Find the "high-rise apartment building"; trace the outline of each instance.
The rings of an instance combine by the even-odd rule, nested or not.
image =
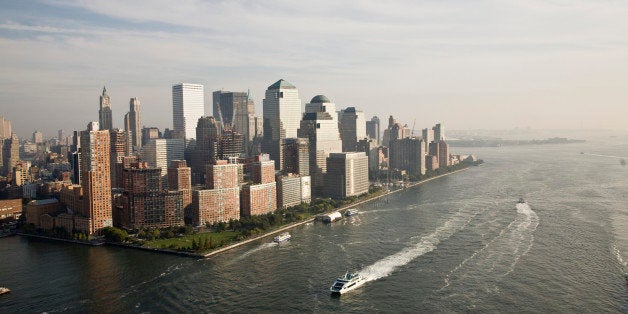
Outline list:
[[[184,155],[185,145],[183,139],[155,139],[143,146],[141,152],[142,160],[147,162],[149,166],[162,169],[162,186],[167,184],[166,170],[171,161],[176,160],[184,160]]]
[[[126,113],[124,118],[125,130],[127,134],[129,144],[128,145],[128,154],[130,155],[131,152],[138,152],[142,145],[142,134],[140,114],[140,101],[136,98],[131,98],[129,103],[130,107],[130,111]]]
[[[167,171],[168,179],[168,190],[191,190],[191,168],[187,167],[186,160],[172,160],[169,167]]]
[[[356,150],[357,141],[366,137],[366,123],[365,121],[364,112],[358,110],[354,107],[348,107],[348,108],[341,110],[338,115],[339,119],[339,130],[344,152],[355,152]]]
[[[381,140],[380,133],[380,120],[377,116],[373,116],[370,121],[366,121],[366,133],[369,138],[374,139],[377,144],[379,144]]]
[[[331,153],[327,159],[327,173],[325,177],[325,190],[327,196],[337,199],[360,195],[368,192],[369,188],[368,171],[368,159],[364,152],[344,152],[340,153]]]
[[[309,167],[309,140],[306,138],[287,138],[283,140],[283,151],[284,167],[283,171],[286,173],[291,173],[303,176],[309,176],[310,172]]]
[[[2,153],[2,163],[4,167],[4,175],[8,175],[12,170],[18,163],[20,159],[19,152],[19,139],[15,133],[12,133],[10,137],[6,138],[1,142],[3,142]]]
[[[102,95],[100,96],[99,111],[99,122],[100,130],[109,130],[113,129],[112,122],[112,113],[109,94],[108,96],[107,92],[106,87],[103,87]]]
[[[426,171],[425,156],[425,146],[422,139],[415,137],[407,137],[405,138],[391,140],[390,144],[389,159],[391,169],[404,170],[413,175],[424,175]]]
[[[438,154],[439,166],[442,167],[450,166],[451,165],[449,157],[449,146],[444,140],[440,140],[439,142],[438,149],[439,150]]]
[[[267,88],[263,102],[264,132],[264,139],[262,145],[262,151],[269,154],[271,159],[277,161],[275,166],[279,169],[283,169],[281,140],[285,138],[292,138],[297,137],[297,132],[300,123],[302,108],[297,88],[293,85],[282,79]]]
[[[108,130],[99,130],[98,122],[91,122],[88,126],[87,130],[81,131],[81,151],[80,158],[81,184],[83,192],[83,206],[80,214],[88,220],[89,224],[87,230],[81,230],[91,234],[99,233],[105,227],[112,226],[112,205],[111,192],[110,169],[110,136]]]
[[[226,222],[232,219],[236,220],[240,218],[240,195],[238,175],[238,164],[228,164],[226,160],[218,160],[216,163],[207,167],[206,184],[207,189],[203,190],[194,190],[192,200],[192,221],[194,225],[201,225],[207,223]]]
[[[213,92],[213,114],[222,124],[225,128],[235,131],[243,135],[247,141],[252,140],[251,133],[255,134],[253,129],[250,126],[250,119],[254,118],[255,112],[254,102],[249,96],[249,92],[236,92],[222,91],[223,90]]]
[[[429,143],[433,142],[434,140],[434,130],[432,129],[426,128],[422,130],[422,138],[424,142],[425,147],[425,151],[428,152],[429,150]]]
[[[173,112],[173,127],[174,131],[184,133],[186,141],[196,138],[196,131],[195,131],[198,120],[200,118],[204,115],[204,90],[203,85],[195,84],[182,83],[180,84],[173,85],[172,90]]]

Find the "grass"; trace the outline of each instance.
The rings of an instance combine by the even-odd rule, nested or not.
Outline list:
[[[150,241],[146,241],[143,245],[144,247],[155,248],[168,248],[178,250],[183,250],[188,247],[192,246],[193,238],[197,243],[201,241],[204,242],[206,238],[212,237],[213,242],[218,246],[222,242],[225,244],[235,241],[239,233],[232,231],[225,231],[221,232],[209,232],[187,235],[181,237],[177,237],[165,239],[158,239]]]

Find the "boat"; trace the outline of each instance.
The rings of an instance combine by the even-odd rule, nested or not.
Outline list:
[[[341,213],[336,211],[337,212],[334,212],[321,216],[321,220],[325,223],[331,223],[336,221],[342,219],[342,215]]]
[[[522,197],[518,200],[517,204],[526,204],[526,202]]]
[[[11,292],[11,290],[5,287],[0,287],[0,295],[5,294]]]
[[[291,235],[287,232],[285,232],[278,235],[279,236],[274,237],[274,242],[279,243],[287,241],[291,239]]]
[[[348,292],[357,288],[365,283],[367,281],[359,273],[355,273],[351,274],[352,273],[347,272],[343,277],[337,278],[330,288],[331,293],[334,295],[340,295]]]
[[[358,210],[354,208],[351,208],[346,211],[345,211],[344,215],[348,217],[351,216],[357,215],[359,212]]]

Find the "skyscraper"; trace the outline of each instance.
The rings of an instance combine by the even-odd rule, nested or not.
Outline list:
[[[434,133],[434,141],[438,141],[445,140],[445,133],[444,126],[443,126],[439,123],[432,128]]]
[[[282,79],[267,87],[263,104],[263,114],[264,140],[262,144],[262,151],[268,153],[271,159],[276,161],[275,165],[277,169],[282,169],[282,153],[281,140],[284,138],[297,137],[297,132],[301,118],[301,101],[296,87]]]
[[[370,121],[366,121],[366,133],[368,137],[375,140],[376,143],[379,144],[381,139],[380,136],[380,120],[377,116],[373,116]]]
[[[0,117],[0,140],[11,137],[12,132],[11,121],[1,116]]]
[[[94,234],[100,232],[103,227],[112,226],[112,205],[111,192],[110,169],[110,136],[108,130],[98,130],[98,122],[91,122],[88,126],[87,130],[81,131],[81,153],[80,158],[81,184],[83,191],[83,206],[80,214],[89,220],[89,227],[85,231],[89,234]]]
[[[312,182],[312,193],[321,195],[323,191],[324,179],[324,175],[327,171],[327,167],[326,160],[330,153],[342,152],[342,142],[339,134],[337,121],[332,117],[336,115],[335,106],[326,96],[318,95],[313,98],[310,103],[306,105],[307,111],[303,116],[298,133],[299,138],[307,138],[309,142],[309,161],[310,165],[309,169]]]
[[[118,129],[110,130],[110,156],[111,186],[116,188],[120,188],[119,183],[122,182],[121,176],[123,168],[118,166],[118,164],[122,163],[123,158],[127,155],[128,150],[128,146],[127,133],[124,131]]]
[[[192,180],[192,184],[201,184],[205,179],[205,166],[218,159],[218,148],[222,131],[220,123],[213,117],[202,117],[197,120],[196,135],[196,145],[191,158]]]
[[[110,98],[106,91],[106,87],[103,87],[103,91],[100,97],[99,120],[100,130],[112,130],[112,111],[110,105]]]
[[[128,139],[129,145],[129,152],[137,152],[142,145],[142,141],[140,113],[140,101],[136,98],[130,98],[130,111],[125,115],[124,119],[125,125],[125,129]]]
[[[426,128],[422,130],[422,137],[424,141],[425,151],[428,152],[429,150],[429,142],[430,144],[433,140],[434,142],[434,131],[435,130]]]
[[[344,152],[355,152],[357,148],[357,141],[366,137],[366,124],[364,116],[364,112],[358,110],[354,107],[349,107],[339,112],[339,130]]]
[[[390,142],[390,169],[404,170],[413,175],[422,175],[426,173],[425,154],[425,146],[422,139],[414,137],[408,137],[400,139],[392,139]]]
[[[43,133],[39,131],[36,130],[33,134],[32,137],[33,143],[38,144],[42,144],[44,140],[43,137]]]
[[[174,131],[184,133],[187,142],[191,139],[195,139],[196,135],[195,129],[197,124],[198,119],[204,115],[204,90],[203,85],[197,84],[180,83],[172,86],[173,116],[173,127]]]
[[[244,135],[247,141],[252,139],[251,132],[255,133],[250,127],[250,117],[254,118],[255,110],[253,100],[250,98],[248,93],[242,92],[230,92],[221,90],[213,92],[213,114],[216,119],[221,122],[226,129],[230,129]]]
[[[19,139],[15,133],[12,133],[11,136],[3,140],[2,139],[3,144],[2,151],[2,163],[4,167],[4,175],[8,175],[17,164],[19,161]]]
[[[287,173],[297,174],[301,176],[309,176],[309,140],[306,138],[285,138],[283,144],[284,171]]]

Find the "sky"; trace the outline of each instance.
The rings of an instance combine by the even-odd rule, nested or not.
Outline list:
[[[98,119],[99,96],[105,85],[111,98],[114,127],[123,128],[123,116],[129,109],[129,99],[136,96],[141,100],[142,125],[172,129],[171,85],[182,82],[203,84],[205,88],[206,114],[212,115],[211,92],[215,90],[250,91],[258,114],[262,116],[262,101],[266,87],[282,78],[297,86],[303,106],[317,94],[325,94],[340,108],[353,106],[365,112],[367,118],[377,114],[384,125],[390,115],[418,130],[440,122],[448,129],[628,129],[628,1],[584,0],[405,1],[273,1],[228,1],[42,0],[36,1],[2,0],[0,6],[0,114],[11,121],[18,136],[28,138],[36,128],[52,138],[60,128],[68,132],[86,128],[87,123]]]

